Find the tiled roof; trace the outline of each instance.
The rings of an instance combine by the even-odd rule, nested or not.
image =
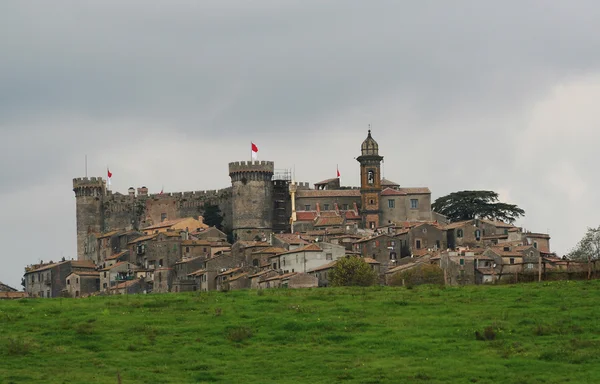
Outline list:
[[[94,269],[96,268],[95,264],[91,261],[87,260],[67,260],[67,261],[49,264],[37,269],[29,270],[25,273],[32,273],[49,270],[55,267],[63,264],[70,263],[72,268],[87,268]]]
[[[480,219],[480,221],[494,226],[498,228],[515,228],[515,226],[514,225],[497,220],[497,221],[485,219]]]
[[[182,243],[183,246],[210,246],[211,244],[212,243],[206,240],[183,240]]]
[[[426,187],[414,187],[412,188],[399,188],[399,191],[403,192],[410,195],[411,194],[429,194],[432,192]]]
[[[193,272],[188,274],[188,276],[198,276],[203,274],[207,272],[206,269],[200,269],[198,270],[197,270]]]
[[[270,245],[269,243],[260,241],[246,241],[240,240],[235,243],[240,245],[244,248],[263,247],[269,247]]]
[[[308,245],[284,252],[277,255],[275,256],[277,256],[296,253],[303,252],[311,252],[316,251],[321,252],[322,250],[320,247],[315,244],[308,244]]]
[[[113,290],[125,288],[129,287],[135,284],[140,282],[139,278],[134,280],[128,280],[124,282],[118,284],[112,287],[110,287],[110,290]]]
[[[117,259],[122,256],[128,253],[129,251],[126,250],[119,253],[115,254],[114,254],[106,258],[106,260],[112,260]]]
[[[381,192],[381,196],[406,196],[407,194],[408,193],[404,192],[390,188],[386,188]]]
[[[82,277],[99,277],[100,273],[97,271],[81,271],[77,272],[73,272],[67,276],[73,275],[76,275]]]
[[[118,266],[120,266],[126,264],[132,264],[126,261],[120,261],[111,266],[101,269],[99,270],[101,271],[105,271],[110,270]]]
[[[372,258],[367,257],[363,258],[364,261],[369,264],[379,264],[381,263],[376,260]]]
[[[231,269],[230,269],[218,274],[217,276],[223,276],[232,274],[236,272],[241,271],[241,268],[233,268]]]
[[[298,245],[307,244],[307,242],[303,240],[298,236],[300,235],[293,234],[289,233],[291,234],[278,234],[273,236],[281,241],[291,245]]]
[[[332,268],[333,267],[334,267],[337,262],[337,260],[326,264],[322,265],[318,267],[313,268],[307,271],[308,273],[312,272],[316,272]]]
[[[524,236],[527,237],[537,238],[550,239],[550,237],[548,234],[540,233],[531,233],[527,232],[529,233],[524,233]]]
[[[265,274],[272,272],[274,272],[274,270],[270,269],[262,271],[261,271],[257,273],[250,275],[247,277],[252,278],[259,277]]]
[[[287,251],[287,249],[279,247],[269,247],[265,248],[252,252],[253,256],[255,254],[278,254],[283,253]]]
[[[159,235],[157,234],[149,234],[151,235],[147,235],[139,237],[129,242],[128,244],[135,244],[144,241],[153,239]]]
[[[345,212],[345,216],[347,220],[354,220],[361,219],[361,216],[356,212],[352,210],[350,210]]]
[[[248,273],[243,273],[232,277],[228,280],[229,282],[234,281],[242,277],[248,276]]]
[[[362,243],[377,239],[384,236],[388,237],[392,237],[388,234],[380,234],[372,237],[364,238],[360,240],[355,241],[354,243]]]
[[[317,212],[315,211],[297,211],[296,214],[296,220],[299,221],[313,221],[317,216]]]
[[[382,186],[399,186],[399,184],[390,180],[386,179],[387,178],[382,178],[380,183],[381,183]]]
[[[145,228],[142,228],[143,231],[150,230],[158,229],[172,226],[188,218],[178,218],[180,219],[166,220],[164,221],[150,226]]]
[[[316,221],[314,225],[315,226],[338,226],[343,225],[344,220],[342,217],[338,216],[336,217],[319,217]]]
[[[298,274],[295,272],[291,272],[293,273],[289,273],[272,277],[264,280],[265,282],[270,281],[283,279],[288,278],[292,276]]]
[[[355,197],[359,198],[361,195],[360,190],[356,189],[324,190],[305,190],[299,189],[297,192],[297,198],[306,198],[329,197]]]
[[[464,221],[454,222],[446,225],[445,228],[446,230],[454,229],[465,226],[474,221],[472,220],[466,220]]]
[[[115,230],[108,232],[101,235],[96,238],[99,239],[110,237],[120,232],[118,231],[120,230]]]

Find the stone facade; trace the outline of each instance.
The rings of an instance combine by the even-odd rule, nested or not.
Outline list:
[[[99,272],[93,272],[74,272],[69,275],[66,280],[66,288],[70,297],[77,297],[86,296],[93,293],[100,291],[100,277]]]
[[[67,276],[76,271],[95,271],[95,266],[92,262],[86,261],[80,261],[70,260],[57,263],[53,263],[28,267],[24,275],[25,290],[31,297],[60,297],[63,291],[66,290],[66,280]]]

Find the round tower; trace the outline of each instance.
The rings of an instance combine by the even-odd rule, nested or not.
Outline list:
[[[103,204],[106,191],[105,183],[102,178],[93,177],[89,178],[77,178],[73,179],[73,189],[76,199],[76,217],[77,239],[77,259],[84,259],[86,241],[89,233],[98,233],[102,232],[104,225],[104,219]]]
[[[274,172],[274,162],[267,161],[229,162],[229,174],[232,184],[232,227],[235,240],[252,240],[268,238],[272,230],[274,205],[273,198],[273,184],[272,179]]]
[[[381,177],[380,168],[383,157],[379,155],[378,148],[378,143],[372,138],[370,128],[367,137],[363,142],[361,146],[361,155],[356,160],[360,163],[361,175],[361,209],[362,223],[364,228],[369,228],[373,229],[379,226],[380,207],[379,202],[381,190]]]

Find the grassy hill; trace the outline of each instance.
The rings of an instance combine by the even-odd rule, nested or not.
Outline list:
[[[501,286],[475,286],[455,288],[419,287],[412,289],[381,287],[368,288],[246,291],[134,296],[97,297],[82,299],[42,299],[0,302],[0,383],[118,383],[120,378],[122,383],[372,383],[577,383],[600,382],[600,281],[586,282],[563,282]]]

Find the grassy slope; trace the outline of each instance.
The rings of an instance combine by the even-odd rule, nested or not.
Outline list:
[[[450,288],[420,287],[411,290],[394,288],[285,290],[252,291],[65,299],[0,302],[0,383],[117,383],[117,371],[125,383],[181,383],[204,382],[238,383],[400,383],[404,382],[443,383],[527,383],[600,382],[599,281],[588,282],[563,282],[507,286]],[[487,326],[494,326],[497,332],[496,341],[477,341],[474,336],[476,330],[482,331]],[[248,330],[253,335],[240,342],[231,340],[245,337]]]

